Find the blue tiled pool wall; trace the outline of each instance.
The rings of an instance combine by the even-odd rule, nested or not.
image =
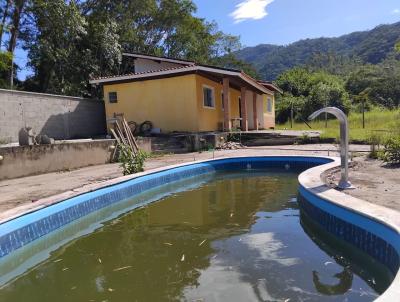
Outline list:
[[[184,166],[150,174],[108,187],[104,188],[69,199],[62,202],[18,218],[0,225],[0,258],[5,256],[37,239],[58,229],[67,224],[114,203],[133,197],[150,189],[184,179],[208,173],[212,173],[216,171],[229,170],[270,169],[282,169],[292,171],[302,171],[315,166],[329,162],[331,161],[325,158],[309,157],[256,157],[223,159]]]
[[[215,161],[211,163],[216,170],[221,170],[225,171],[234,170],[263,169],[270,169],[285,170],[293,172],[301,172],[313,167],[331,162],[331,160],[326,158],[311,157],[287,157],[283,156],[281,157],[258,157],[236,158],[220,160]]]
[[[329,211],[322,210],[320,205],[326,205],[327,201],[318,198],[305,190],[304,188],[300,187],[300,192],[299,203],[301,210],[305,212],[307,216],[328,232],[360,249],[390,269],[394,276],[399,269],[400,263],[399,250],[400,252],[400,239],[399,235],[389,228],[374,221],[365,224],[366,217],[348,211],[350,215],[340,215],[342,211],[338,211],[338,207],[332,206]],[[337,217],[331,213],[339,214]],[[385,232],[381,231],[385,228]],[[352,218],[350,220],[345,218]]]

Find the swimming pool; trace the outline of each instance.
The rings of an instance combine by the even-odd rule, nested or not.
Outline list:
[[[0,226],[0,234],[8,233],[0,238],[0,254],[1,284],[0,301],[21,301],[28,298],[32,301],[55,301],[95,300],[126,301],[127,297],[135,297],[139,301],[164,301],[205,299],[206,301],[280,300],[300,301],[306,299],[317,301],[341,301],[346,297],[353,301],[372,301],[388,287],[396,272],[396,251],[393,246],[394,255],[385,255],[383,261],[363,248],[355,249],[363,235],[355,236],[358,230],[347,225],[350,236],[340,239],[342,220],[334,219],[335,215],[325,215],[327,208],[317,208],[315,197],[306,196],[308,191],[301,187],[299,199],[297,176],[303,170],[331,162],[330,158],[286,157],[261,157],[257,158],[239,158],[210,161],[177,167],[139,177],[117,185],[79,196]],[[359,238],[355,245],[349,238]]]

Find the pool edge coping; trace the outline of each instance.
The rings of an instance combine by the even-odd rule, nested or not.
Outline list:
[[[78,196],[101,189],[124,183],[137,178],[177,168],[198,164],[222,160],[246,158],[262,158],[266,157],[273,158],[280,158],[284,157],[291,158],[320,158],[332,160],[332,161],[306,170],[298,176],[299,184],[307,191],[316,197],[349,211],[365,217],[371,220],[381,224],[393,230],[400,236],[400,213],[395,210],[376,205],[364,200],[356,198],[344,193],[331,188],[322,180],[322,174],[333,168],[340,166],[340,159],[336,157],[317,155],[254,155],[250,156],[242,155],[238,156],[227,156],[188,162],[156,168],[132,175],[118,177],[97,183],[88,184],[76,189],[69,190],[65,192],[40,199],[34,203],[27,204],[11,209],[0,214],[0,225],[15,219],[40,210]],[[384,293],[375,300],[377,302],[391,302],[400,296],[400,269],[396,275],[392,283]]]
[[[378,205],[372,203],[352,196],[330,187],[322,180],[322,175],[328,171],[334,168],[340,167],[340,159],[338,158],[328,157],[335,160],[332,162],[317,166],[309,169],[303,172],[298,176],[299,184],[308,192],[316,197],[349,211],[363,216],[371,220],[390,228],[400,236],[400,214],[398,211]],[[376,299],[375,302],[393,302],[400,297],[400,271],[399,269],[393,281],[387,290]]]

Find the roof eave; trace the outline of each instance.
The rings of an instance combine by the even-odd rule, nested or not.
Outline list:
[[[271,86],[275,91],[281,93],[279,94],[283,94],[283,90],[278,87],[278,86],[271,82],[263,81],[256,81],[260,84],[264,86]]]
[[[275,93],[264,86],[260,84],[254,79],[250,76],[243,72],[241,72],[240,77],[245,81],[259,89],[261,91],[267,94],[273,94]]]
[[[215,68],[203,66],[198,66],[198,70],[206,71],[211,72],[215,72],[226,75],[239,77],[239,78],[255,88],[260,91],[267,94],[273,94],[275,93],[263,86],[246,74],[240,71],[226,70]]]

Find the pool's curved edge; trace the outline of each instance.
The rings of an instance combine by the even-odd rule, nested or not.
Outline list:
[[[44,217],[54,214],[55,210],[66,209],[73,204],[82,212],[78,218],[86,215],[87,205],[83,202],[89,198],[95,199],[105,192],[126,188],[133,182],[148,180],[161,175],[167,176],[177,171],[195,171],[197,168],[212,172],[218,162],[225,163],[227,168],[236,164],[238,169],[246,169],[249,161],[258,162],[276,162],[281,166],[286,163],[293,163],[297,162],[304,166],[315,166],[299,175],[300,189],[300,194],[322,211],[332,216],[336,215],[351,224],[358,225],[352,218],[357,217],[359,227],[372,233],[376,232],[384,234],[385,241],[395,246],[398,255],[400,255],[400,213],[395,211],[368,203],[327,187],[321,179],[321,174],[326,171],[339,165],[339,159],[321,156],[243,156],[241,157],[227,157],[181,164],[150,170],[139,174],[122,177],[55,196],[38,201],[34,206],[23,209],[19,213],[15,213],[3,222],[0,216],[0,258],[2,253],[1,248],[3,238],[11,241],[11,249],[15,250],[20,247],[13,246],[15,238],[5,238],[11,226],[16,231],[21,230],[21,221],[26,223],[31,221],[32,216],[38,215]],[[395,279],[387,291],[376,300],[380,302],[396,301],[400,295],[400,275],[398,271]],[[27,229],[21,237],[31,235],[32,229]],[[66,217],[53,217],[63,221]],[[47,221],[39,227],[46,228]]]
[[[390,286],[375,302],[388,302],[399,301],[400,293],[400,271],[398,265],[400,254],[400,213],[394,210],[373,204],[369,202],[356,198],[327,186],[323,181],[321,176],[325,172],[340,165],[339,159],[336,159],[332,162],[306,170],[298,176],[300,187],[299,192],[303,201],[300,201],[301,207],[320,225],[333,234],[361,248],[380,262],[388,262],[389,257],[393,257],[393,248],[397,254],[396,270],[394,280]],[[357,233],[360,238],[345,238],[343,230],[347,230],[350,228],[356,229],[353,234]],[[384,247],[377,247],[371,238],[379,238],[374,241],[383,242]],[[391,248],[390,255],[385,252],[386,248]],[[330,221],[320,221],[327,218]]]

